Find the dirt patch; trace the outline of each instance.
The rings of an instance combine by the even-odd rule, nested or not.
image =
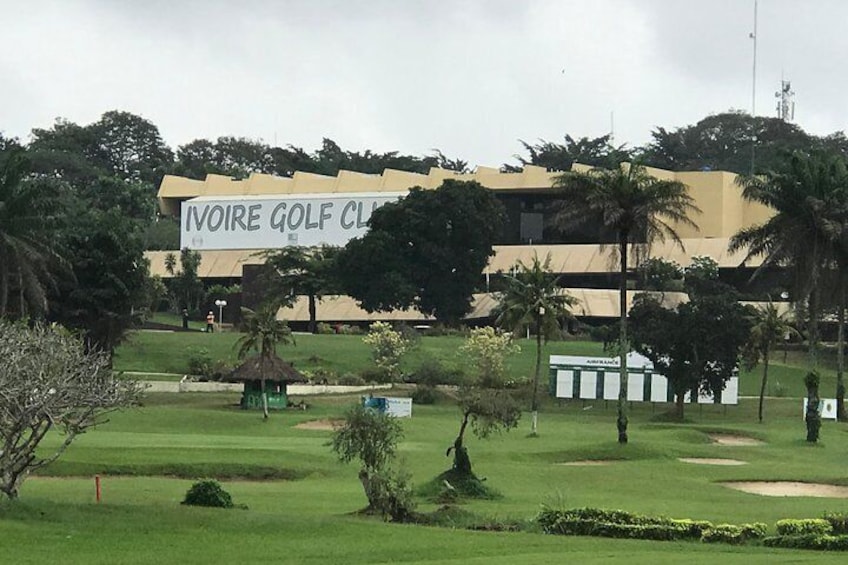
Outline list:
[[[753,494],[777,497],[811,497],[834,498],[848,498],[848,487],[828,484],[779,481],[772,482],[726,482],[721,484],[730,488]]]
[[[679,458],[678,460],[685,463],[705,465],[728,466],[735,466],[748,464],[747,462],[733,459],[713,458]]]
[[[611,460],[579,460],[575,461],[560,463],[560,465],[569,466],[607,466],[615,462]]]
[[[337,419],[331,420],[325,419],[323,420],[316,420],[303,422],[294,426],[297,429],[301,429],[317,431],[334,431],[336,427],[342,424],[344,420]]]
[[[724,446],[755,446],[764,445],[764,442],[750,437],[738,435],[726,434],[709,434],[708,436],[713,443]]]

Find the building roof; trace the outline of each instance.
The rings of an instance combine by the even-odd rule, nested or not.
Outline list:
[[[291,383],[306,382],[309,380],[300,373],[290,364],[284,361],[276,355],[265,357],[257,354],[246,359],[229,374],[228,380],[235,381],[249,381],[260,380],[264,377],[267,381]]]

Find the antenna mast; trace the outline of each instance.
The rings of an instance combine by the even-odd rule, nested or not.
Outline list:
[[[791,84],[789,80],[781,79],[781,89],[775,93],[775,97],[778,99],[776,107],[777,113],[777,117],[785,122],[793,121],[794,119],[795,104],[794,99],[795,92],[791,88]]]
[[[754,20],[753,31],[748,35],[753,41],[752,88],[752,107],[751,105],[752,129],[751,164],[751,169],[750,174],[753,175],[755,171],[756,145],[757,141],[756,122],[755,123],[756,113],[756,78],[757,56],[757,11],[758,5],[757,0],[754,0]]]

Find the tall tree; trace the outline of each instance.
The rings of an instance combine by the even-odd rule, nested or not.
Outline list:
[[[755,313],[748,341],[745,347],[744,357],[747,367],[752,368],[761,360],[763,364],[763,372],[759,396],[758,415],[759,422],[763,422],[764,399],[768,378],[768,372],[771,352],[777,344],[783,342],[787,335],[798,334],[787,318],[785,313],[781,314],[773,303],[769,300],[765,307],[755,309]]]
[[[436,190],[426,190],[416,186],[401,201],[386,204],[374,211],[369,221],[369,230],[363,237],[352,239],[339,254],[338,271],[343,288],[368,311],[382,311],[413,306],[423,313],[435,316],[438,320],[450,324],[455,323],[469,312],[473,294],[480,283],[482,272],[493,252],[493,245],[501,230],[504,216],[503,208],[491,192],[475,182],[466,182],[448,179]]]
[[[750,175],[752,163],[752,147],[756,144],[755,172],[770,170],[779,166],[787,152],[801,149],[805,150],[819,143],[831,146],[838,145],[839,140],[835,137],[828,142],[805,133],[799,126],[774,117],[752,116],[744,112],[731,111],[708,116],[695,124],[671,130],[659,127],[652,132],[653,140],[641,151],[640,160],[647,165],[675,171],[708,170],[721,170]]]
[[[576,304],[577,300],[565,292],[558,284],[559,277],[550,271],[550,255],[542,262],[535,255],[530,266],[519,262],[516,273],[505,277],[506,286],[499,296],[499,301],[495,311],[498,325],[508,328],[512,331],[518,332],[524,327],[532,327],[536,337],[536,356],[531,405],[531,434],[537,435],[538,413],[538,392],[542,361],[542,343],[561,333],[560,320],[570,316],[570,307]]]
[[[242,307],[242,314],[246,332],[236,343],[238,350],[238,359],[244,359],[252,350],[257,350],[262,360],[259,364],[262,393],[263,411],[263,419],[268,420],[268,407],[265,368],[272,364],[267,361],[276,354],[277,345],[292,343],[291,330],[285,322],[276,318],[278,305],[270,303],[255,311]]]
[[[115,208],[104,211],[88,207],[85,201],[78,204],[60,238],[71,274],[60,278],[50,297],[51,306],[50,319],[82,332],[89,346],[105,352],[111,357],[115,348],[125,337],[128,331],[138,324],[142,312],[149,303],[147,292],[149,285],[148,263],[145,258],[141,231],[135,222]]]
[[[809,314],[808,325],[809,360],[812,367],[816,367],[819,336],[818,323],[821,312],[822,285],[826,268],[834,261],[835,243],[839,236],[841,227],[827,218],[837,203],[845,198],[848,181],[844,161],[838,157],[817,152],[809,153],[796,152],[777,170],[761,175],[741,178],[743,197],[747,200],[763,204],[774,210],[774,214],[762,224],[744,229],[733,236],[730,243],[730,251],[746,250],[746,259],[761,256],[763,260],[755,275],[772,266],[788,267],[793,275],[793,295],[806,306]]]
[[[148,184],[155,189],[165,172],[171,167],[174,157],[173,152],[163,141],[157,126],[149,120],[129,112],[115,110],[104,113],[99,120],[88,127],[93,136],[95,144],[94,153],[103,168],[119,178],[129,181],[140,181]]]
[[[339,286],[335,271],[335,257],[338,253],[338,248],[330,246],[307,248],[296,246],[290,246],[264,252],[265,260],[262,276],[273,302],[285,306],[291,306],[299,296],[306,296],[308,300],[309,323],[308,332],[317,333],[317,303],[325,295],[339,293]]]
[[[180,251],[179,258],[173,253],[166,254],[165,261],[165,270],[171,277],[166,284],[171,294],[173,310],[176,314],[183,308],[194,311],[198,311],[205,294],[204,285],[199,277],[198,272],[202,258],[198,251],[184,248]]]
[[[620,162],[630,160],[633,153],[623,145],[616,147],[612,145],[611,135],[606,135],[595,138],[583,137],[576,139],[566,133],[562,143],[541,140],[534,145],[522,140],[520,142],[529,155],[528,159],[520,155],[514,157],[520,162],[520,166],[504,164],[502,168],[505,172],[519,172],[524,166],[531,165],[544,167],[550,171],[569,171],[574,163],[596,167],[614,167]]]
[[[9,153],[0,164],[0,318],[9,316],[14,311],[18,317],[26,317],[28,313],[37,317],[45,314],[48,308],[46,292],[54,283],[53,268],[64,263],[57,250],[56,239],[59,232],[59,202],[44,179],[27,179],[29,164],[22,150],[18,149]],[[19,299],[15,308],[10,308],[10,294],[14,289]]]
[[[685,396],[688,392],[696,395],[699,391],[711,393],[714,397],[723,390],[725,383],[736,371],[741,351],[749,336],[750,322],[750,311],[739,303],[733,290],[726,287],[713,294],[695,294],[688,303],[681,304],[674,310],[665,309],[656,298],[647,294],[638,294],[631,311],[632,339],[635,349],[650,359],[656,370],[668,379],[669,386],[675,395],[676,417],[682,421],[684,414]]]
[[[690,215],[698,210],[684,184],[677,181],[659,180],[649,175],[643,166],[637,164],[623,165],[611,170],[593,169],[585,173],[569,172],[556,179],[554,185],[558,190],[553,223],[563,230],[579,228],[590,222],[598,222],[598,228],[614,231],[618,244],[612,249],[619,262],[619,290],[620,330],[619,349],[621,372],[617,419],[618,441],[626,444],[628,440],[627,432],[628,418],[626,412],[627,374],[626,356],[629,349],[627,333],[627,304],[626,299],[628,264],[628,252],[632,250],[638,256],[654,242],[669,239],[683,247],[674,225],[696,226]]]

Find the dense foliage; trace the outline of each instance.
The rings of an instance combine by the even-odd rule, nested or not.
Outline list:
[[[364,236],[351,240],[341,252],[338,261],[338,271],[344,290],[370,312],[413,307],[446,323],[456,323],[471,310],[472,296],[480,283],[482,272],[491,256],[504,219],[504,208],[491,192],[477,183],[447,179],[435,191],[414,187],[401,201],[386,204],[375,210],[369,221],[369,230]]]

